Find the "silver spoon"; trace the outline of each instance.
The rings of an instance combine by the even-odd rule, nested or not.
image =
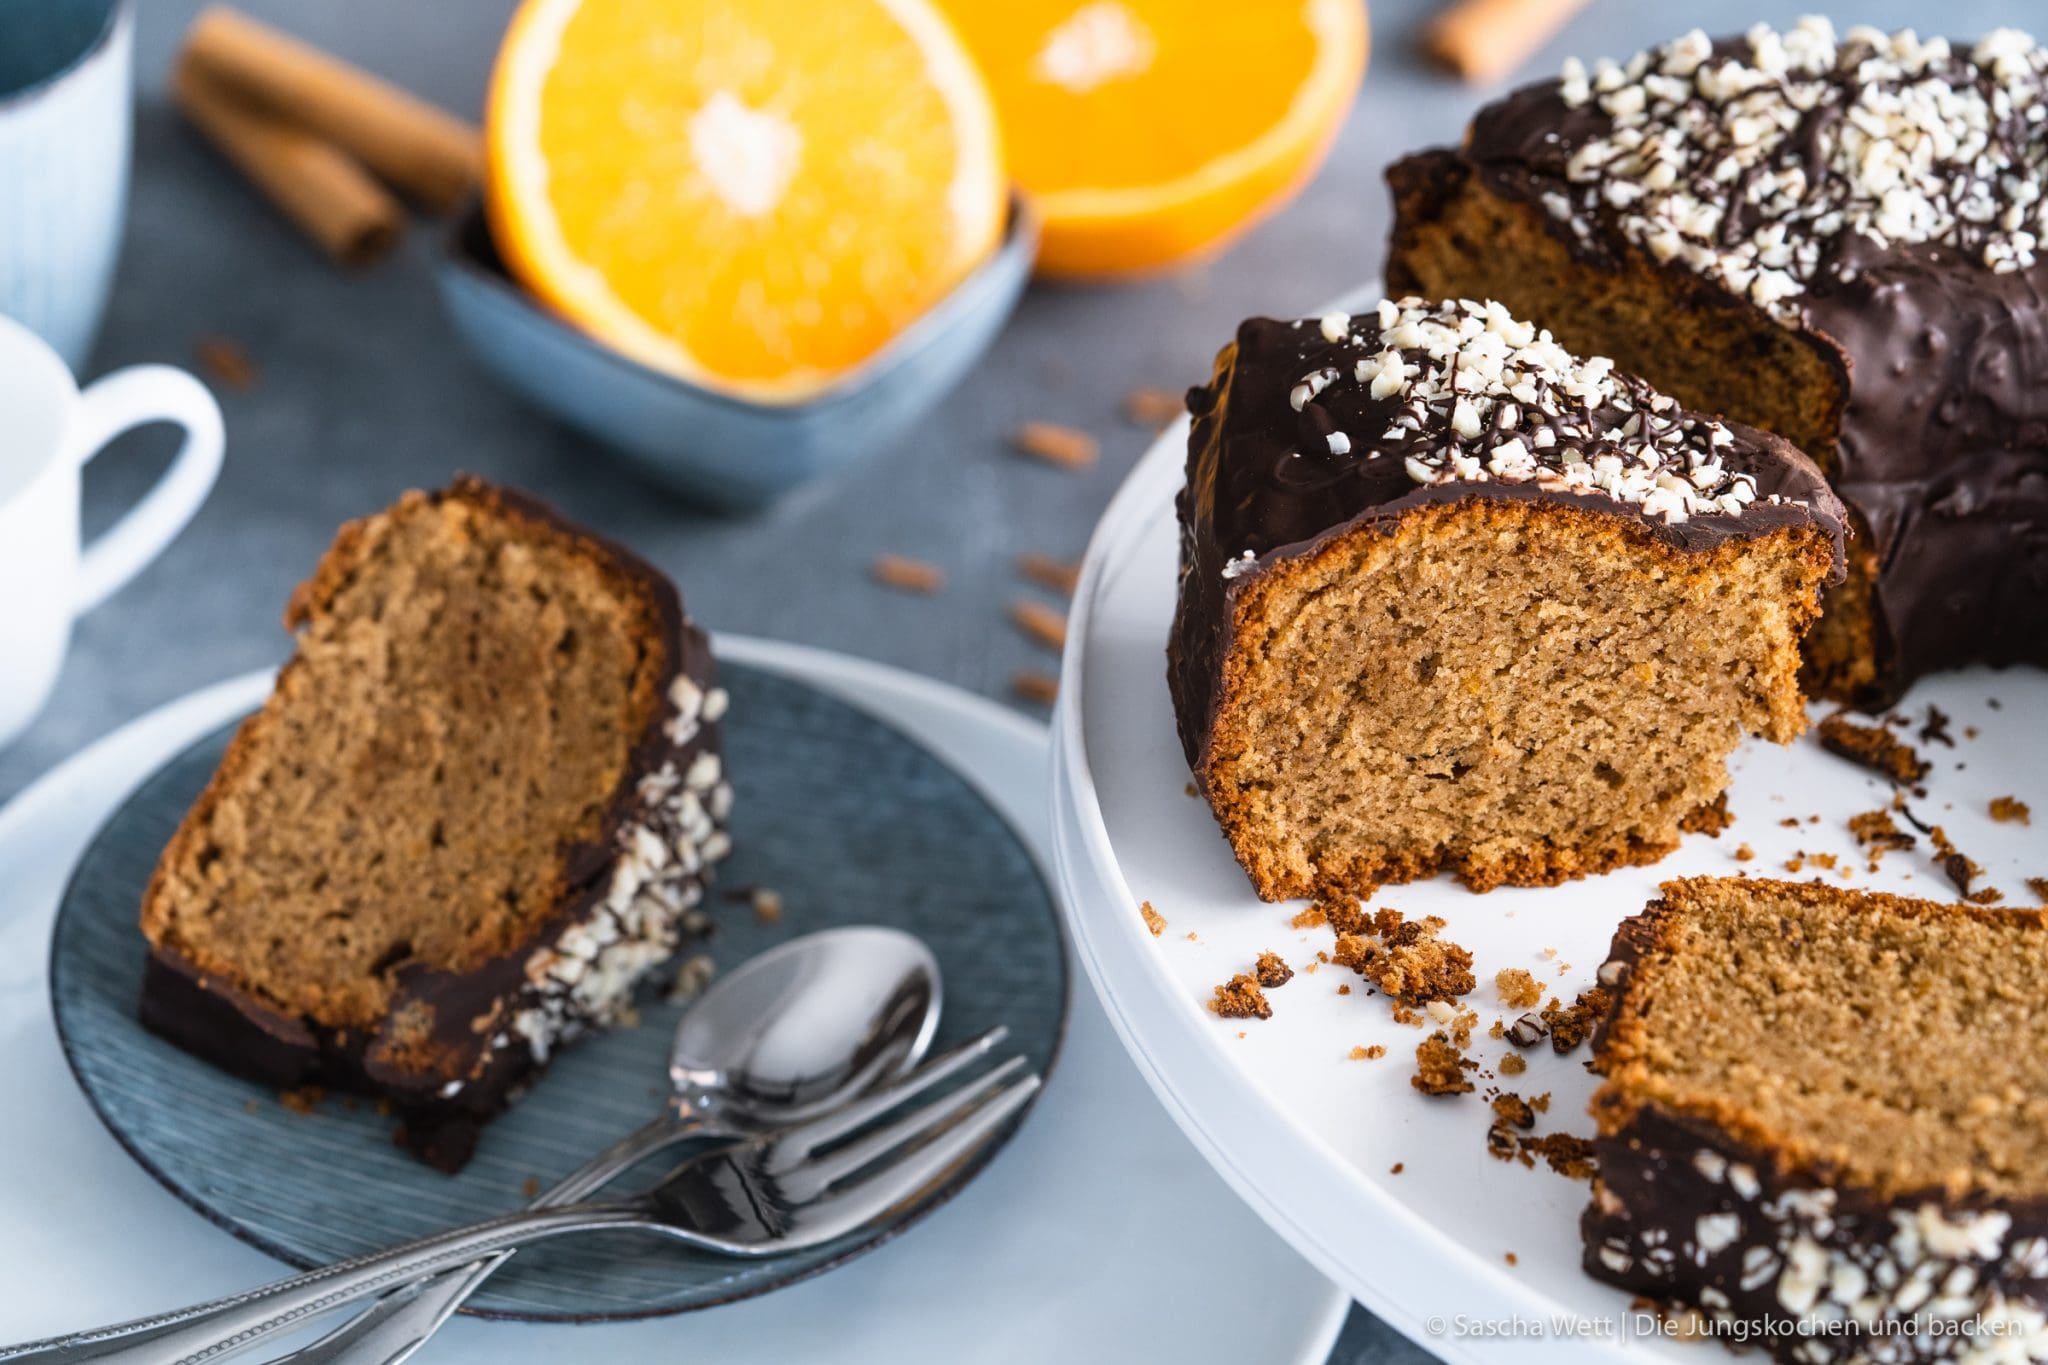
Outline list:
[[[647,1158],[687,1139],[749,1136],[839,1107],[909,1069],[924,1056],[935,1033],[941,1006],[940,968],[928,949],[912,936],[883,927],[856,926],[820,931],[779,945],[713,981],[685,1012],[672,1043],[669,1071],[674,1094],[661,1114],[535,1198],[536,1209],[573,1203]],[[513,1253],[506,1251],[391,1291],[355,1318],[283,1360],[298,1365],[403,1361]],[[99,1334],[50,1359],[84,1360],[192,1326],[208,1313],[165,1315]],[[262,1334],[252,1334],[234,1348],[255,1344]]]
[[[820,931],[777,946],[712,982],[680,1019],[668,1063],[675,1106],[537,1197],[533,1208],[573,1204],[650,1155],[688,1137],[736,1137],[801,1120],[838,1106],[913,1066],[927,1052],[942,1005],[939,965],[919,939],[879,926]],[[507,1251],[392,1294],[305,1348],[282,1358],[291,1365],[396,1365],[413,1354],[512,1253]]]

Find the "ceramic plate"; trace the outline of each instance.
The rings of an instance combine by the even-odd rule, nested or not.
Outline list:
[[[1182,1365],[1323,1365],[1350,1300],[1281,1240],[1213,1174],[1149,1096],[1093,996],[1077,990],[1059,1068],[1025,1126],[972,1185],[908,1234],[828,1275],[687,1318],[570,1326],[464,1319],[444,1327],[430,1350],[436,1365],[494,1365],[600,1359],[611,1365],[674,1365],[677,1360],[891,1361],[893,1365],[1027,1365],[1074,1356],[1077,1342],[1102,1361],[1172,1360]],[[277,1275],[278,1263],[207,1223],[147,1176],[106,1133],[68,1076],[51,1021],[43,967],[54,911],[69,870],[99,825],[139,780],[193,740],[262,698],[269,678],[256,673],[192,694],[128,725],[72,758],[0,810],[0,1090],[0,1224],[8,1291],[0,1294],[0,1341],[24,1340],[219,1296]],[[719,655],[803,679],[893,723],[963,773],[1021,833],[1041,865],[1050,866],[1045,730],[995,703],[901,670],[799,646],[720,636]]]
[[[62,901],[52,947],[51,984],[57,1029],[79,1083],[109,1129],[154,1176],[213,1221],[299,1267],[325,1263],[505,1211],[647,1119],[665,1094],[666,1049],[681,1007],[650,996],[640,1025],[568,1048],[523,1101],[489,1126],[472,1162],[453,1178],[425,1167],[391,1143],[388,1122],[366,1106],[330,1096],[310,1115],[287,1110],[276,1093],[228,1075],[144,1031],[134,1019],[144,948],[134,921],[142,889],[169,835],[216,765],[233,726],[216,729],[153,774],[108,821],[84,853]],[[958,773],[899,731],[802,682],[743,665],[722,670],[733,701],[724,742],[736,789],[733,857],[720,868],[720,888],[774,887],[786,907],[779,923],[763,924],[743,899],[713,888],[713,956],[734,963],[792,935],[837,924],[888,924],[914,933],[932,947],[942,967],[946,1001],[937,1049],[1007,1022],[1011,1048],[1048,1073],[1059,1049],[1069,993],[1064,948],[1047,890],[1018,835]],[[871,1229],[816,1249],[755,1261],[726,1259],[631,1233],[564,1240],[520,1253],[471,1303],[482,1313],[547,1319],[631,1316],[698,1309],[778,1288],[881,1244],[967,1184],[997,1149],[993,1144],[928,1197]]]
[[[1164,680],[1164,647],[1176,590],[1177,536],[1172,500],[1182,476],[1186,422],[1165,433],[1131,475],[1094,536],[1075,603],[1055,725],[1056,853],[1076,945],[1135,1061],[1196,1145],[1268,1222],[1361,1301],[1434,1353],[1455,1360],[1700,1359],[1677,1344],[1637,1339],[1655,1320],[1628,1314],[1628,1296],[1581,1274],[1576,1223],[1587,1196],[1584,1184],[1491,1158],[1485,1143],[1490,1114],[1481,1095],[1428,1099],[1409,1087],[1420,1030],[1393,1023],[1385,999],[1337,987],[1357,978],[1333,966],[1302,973],[1332,936],[1290,927],[1300,906],[1259,902],[1200,800],[1192,798]],[[1844,821],[1890,801],[1887,783],[1820,748],[1810,735],[1790,747],[1748,742],[1732,760],[1734,826],[1718,838],[1692,836],[1663,863],[1554,887],[1471,894],[1446,878],[1384,889],[1373,904],[1448,920],[1447,936],[1474,952],[1482,1026],[1504,1015],[1491,979],[1500,968],[1523,967],[1565,1002],[1592,983],[1617,921],[1641,909],[1663,879],[1700,873],[1792,876],[1783,865],[1806,854],[1798,876],[1945,900],[1955,894],[1922,845],[1867,872]],[[2048,679],[2038,672],[1972,669],[1922,682],[1899,708],[1917,724],[1931,705],[1948,714],[1955,745],[1920,744],[1935,766],[1915,813],[1941,824],[2013,904],[2034,904],[2025,878],[2048,876],[2041,830],[1989,818],[1992,797],[2017,795],[2048,821]],[[1496,1076],[1506,1045],[1478,1038],[1488,1086],[1552,1098],[1539,1130],[1591,1134],[1585,1053],[1528,1052],[1526,1075]],[[1212,989],[1271,949],[1298,968],[1293,981],[1272,993],[1268,1021],[1221,1020],[1204,1009]],[[1168,923],[1156,938],[1138,915],[1148,900]],[[1352,1060],[1352,1048],[1384,1046],[1382,1060]]]

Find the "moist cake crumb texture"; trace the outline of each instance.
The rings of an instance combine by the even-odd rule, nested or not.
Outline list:
[[[1435,916],[1409,921],[1399,910],[1383,909],[1375,912],[1365,932],[1339,934],[1332,956],[1334,962],[1352,968],[1390,999],[1411,1007],[1450,1000],[1468,993],[1476,987],[1469,950],[1438,937],[1446,922]]]
[[[1285,984],[1293,977],[1293,970],[1275,953],[1269,951],[1260,953],[1255,963],[1254,974],[1259,985],[1266,989],[1276,988]]]
[[[1465,1073],[1477,1069],[1477,1063],[1465,1056],[1445,1032],[1437,1031],[1425,1038],[1416,1048],[1416,1069],[1411,1078],[1411,1086],[1427,1095],[1440,1096],[1472,1092],[1475,1087]]]
[[[710,868],[730,847],[723,828],[731,800],[717,741],[727,695],[713,684],[710,651],[657,571],[512,494],[468,478],[345,527],[286,613],[297,647],[264,707],[241,726],[215,775],[167,847],[145,895],[140,924],[152,947],[141,1010],[148,1026],[229,1068],[276,1083],[336,1085],[394,1099],[424,1157],[450,1167],[465,1160],[479,1124],[564,1041],[629,1017],[632,987],[707,923],[697,909]]]
[[[2048,216],[2048,50],[2012,28],[1960,42],[1808,18],[1783,32],[1764,25],[1718,41],[1696,31],[1621,62],[1568,63],[1561,79],[1532,84],[1480,110],[1462,146],[1410,156],[1388,171],[1398,210],[1386,275],[1393,291],[1498,300],[1580,354],[1608,356],[1688,405],[1780,434],[1821,463],[1849,508],[1853,534],[1845,582],[1829,591],[1826,615],[1805,642],[1809,686],[1829,698],[1876,710],[1896,700],[1915,677],[1973,661],[2048,664],[2047,450],[2040,439],[2048,337],[2041,233]]]
[[[1249,973],[1239,973],[1228,981],[1215,987],[1208,1009],[1222,1018],[1246,1018],[1269,1019],[1272,1011],[1257,979]]]
[[[1403,298],[1356,317],[1246,322],[1194,403],[1182,521],[1181,579],[1168,670],[1184,751],[1219,822],[1262,898],[1366,896],[1381,884],[1451,871],[1473,889],[1554,882],[1663,857],[1686,832],[1725,825],[1726,755],[1746,732],[1787,741],[1807,723],[1796,685],[1798,644],[1841,553],[1840,505],[1813,464],[1783,441],[1691,411],[1597,359],[1581,359],[1496,305]]]
[[[2048,1348],[2048,1087],[2040,1064],[2048,1033],[2037,980],[2048,928],[2038,912],[1990,910],[1759,879],[1697,878],[1665,884],[1662,897],[1615,935],[1616,999],[1596,1050],[1599,1176],[1583,1224],[1586,1269],[1598,1278],[1718,1317],[1828,1320],[1865,1326],[1921,1316],[1923,1329],[1913,1336],[1784,1332],[1762,1343],[1780,1361],[1945,1359],[1968,1340],[1924,1325],[1980,1320],[2000,1324],[1999,1359],[2039,1359]]]
[[[1501,1002],[1508,1007],[1516,1009],[1527,1009],[1541,1004],[1542,990],[1534,976],[1525,969],[1507,968],[1496,973],[1495,983]]]

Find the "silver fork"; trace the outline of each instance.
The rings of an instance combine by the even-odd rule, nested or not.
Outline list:
[[[860,1131],[930,1085],[934,1063],[896,1084],[811,1120],[692,1158],[639,1198],[522,1211],[347,1261],[193,1309],[0,1350],[0,1360],[19,1365],[205,1365],[278,1332],[294,1330],[321,1314],[432,1274],[541,1239],[599,1229],[644,1229],[708,1251],[741,1257],[766,1256],[831,1242],[921,1195],[979,1148],[1031,1099],[1042,1082],[1015,1056],[971,1083],[868,1131]]]
[[[459,1284],[452,1275],[422,1279],[389,1292],[318,1339],[276,1361],[272,1365],[363,1365],[403,1361],[428,1340],[511,1253],[507,1252],[471,1268]],[[569,1205],[585,1199],[640,1162],[681,1141],[693,1137],[740,1138],[749,1132],[681,1119],[672,1109],[611,1147],[532,1199],[529,1208]],[[1008,1027],[999,1024],[914,1071],[922,1089],[971,1066],[1008,1036]]]

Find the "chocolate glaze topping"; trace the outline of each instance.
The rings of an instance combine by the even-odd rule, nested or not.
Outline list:
[[[1602,361],[1581,361],[1495,305],[1408,301],[1384,303],[1374,315],[1288,322],[1251,318],[1219,356],[1213,381],[1188,393],[1192,423],[1185,483],[1177,500],[1182,535],[1179,598],[1169,646],[1169,679],[1187,760],[1201,774],[1238,592],[1252,575],[1362,526],[1391,534],[1405,511],[1463,498],[1546,499],[1627,518],[1664,544],[1694,552],[1787,528],[1817,526],[1833,540],[1837,574],[1842,564],[1843,513],[1816,465],[1776,436],[1691,413]]]
[[[1558,238],[1596,265],[1636,248],[1815,338],[1839,356],[1849,394],[1836,450],[1812,452],[1832,465],[1835,488],[1868,529],[1878,565],[1875,606],[1884,678],[1868,703],[1888,704],[1918,675],[1972,661],[2048,664],[2048,258],[2035,249],[2048,230],[2048,55],[2026,36],[2002,30],[1971,46],[1854,29],[1838,44],[1824,20],[1809,20],[1782,36],[1766,28],[1713,44],[1696,34],[1589,77],[1581,68],[1517,92],[1478,115],[1463,156],[1496,195],[1540,205]]]

